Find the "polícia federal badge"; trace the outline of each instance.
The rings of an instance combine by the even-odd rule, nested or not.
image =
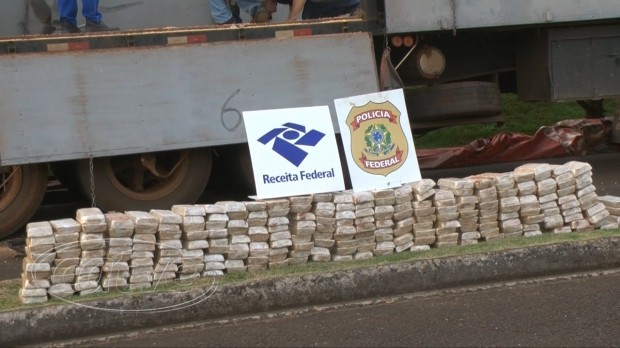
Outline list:
[[[386,176],[402,166],[408,155],[408,143],[400,122],[401,113],[390,101],[380,103],[370,102],[363,106],[354,106],[347,117],[347,122],[351,135],[351,153],[357,166],[364,171],[370,174]]]

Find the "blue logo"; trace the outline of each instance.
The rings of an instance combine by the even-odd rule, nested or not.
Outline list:
[[[309,153],[298,146],[308,146],[312,147],[316,146],[325,135],[317,130],[311,130],[307,132],[305,126],[293,123],[284,123],[281,128],[275,128],[258,139],[259,142],[265,145],[274,140],[272,150],[279,154],[291,163],[298,167]]]

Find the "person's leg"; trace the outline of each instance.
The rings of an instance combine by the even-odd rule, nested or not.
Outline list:
[[[58,4],[59,18],[60,22],[64,22],[69,23],[76,27],[77,27],[77,21],[76,19],[78,11],[77,0],[58,0]]]
[[[90,32],[115,31],[120,29],[117,27],[110,27],[102,21],[102,14],[98,11],[99,0],[82,0],[82,13],[86,20],[85,31]]]
[[[98,10],[99,0],[82,0],[82,15],[88,20],[92,22],[97,23],[101,22],[102,18],[102,14]]]
[[[226,0],[209,0],[211,11],[211,15],[215,23],[219,24],[232,23],[233,21],[233,15],[229,6]]]
[[[252,16],[253,22],[258,23],[268,22],[269,20],[270,14],[268,13],[263,5],[261,0],[236,0],[237,3],[241,10],[247,13]]]

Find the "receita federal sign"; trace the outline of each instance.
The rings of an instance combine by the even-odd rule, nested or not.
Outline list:
[[[257,192],[257,198],[261,199],[309,194],[315,193],[339,191],[344,189],[344,180],[332,122],[328,106],[251,111],[243,113]]]

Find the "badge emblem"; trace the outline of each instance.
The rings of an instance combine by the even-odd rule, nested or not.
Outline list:
[[[352,108],[347,117],[347,124],[351,133],[351,152],[357,166],[364,171],[370,174],[386,176],[395,171],[403,165],[408,155],[408,146],[407,139],[401,125],[400,119],[401,113],[390,101],[380,103],[370,102],[363,106],[356,106]]]

